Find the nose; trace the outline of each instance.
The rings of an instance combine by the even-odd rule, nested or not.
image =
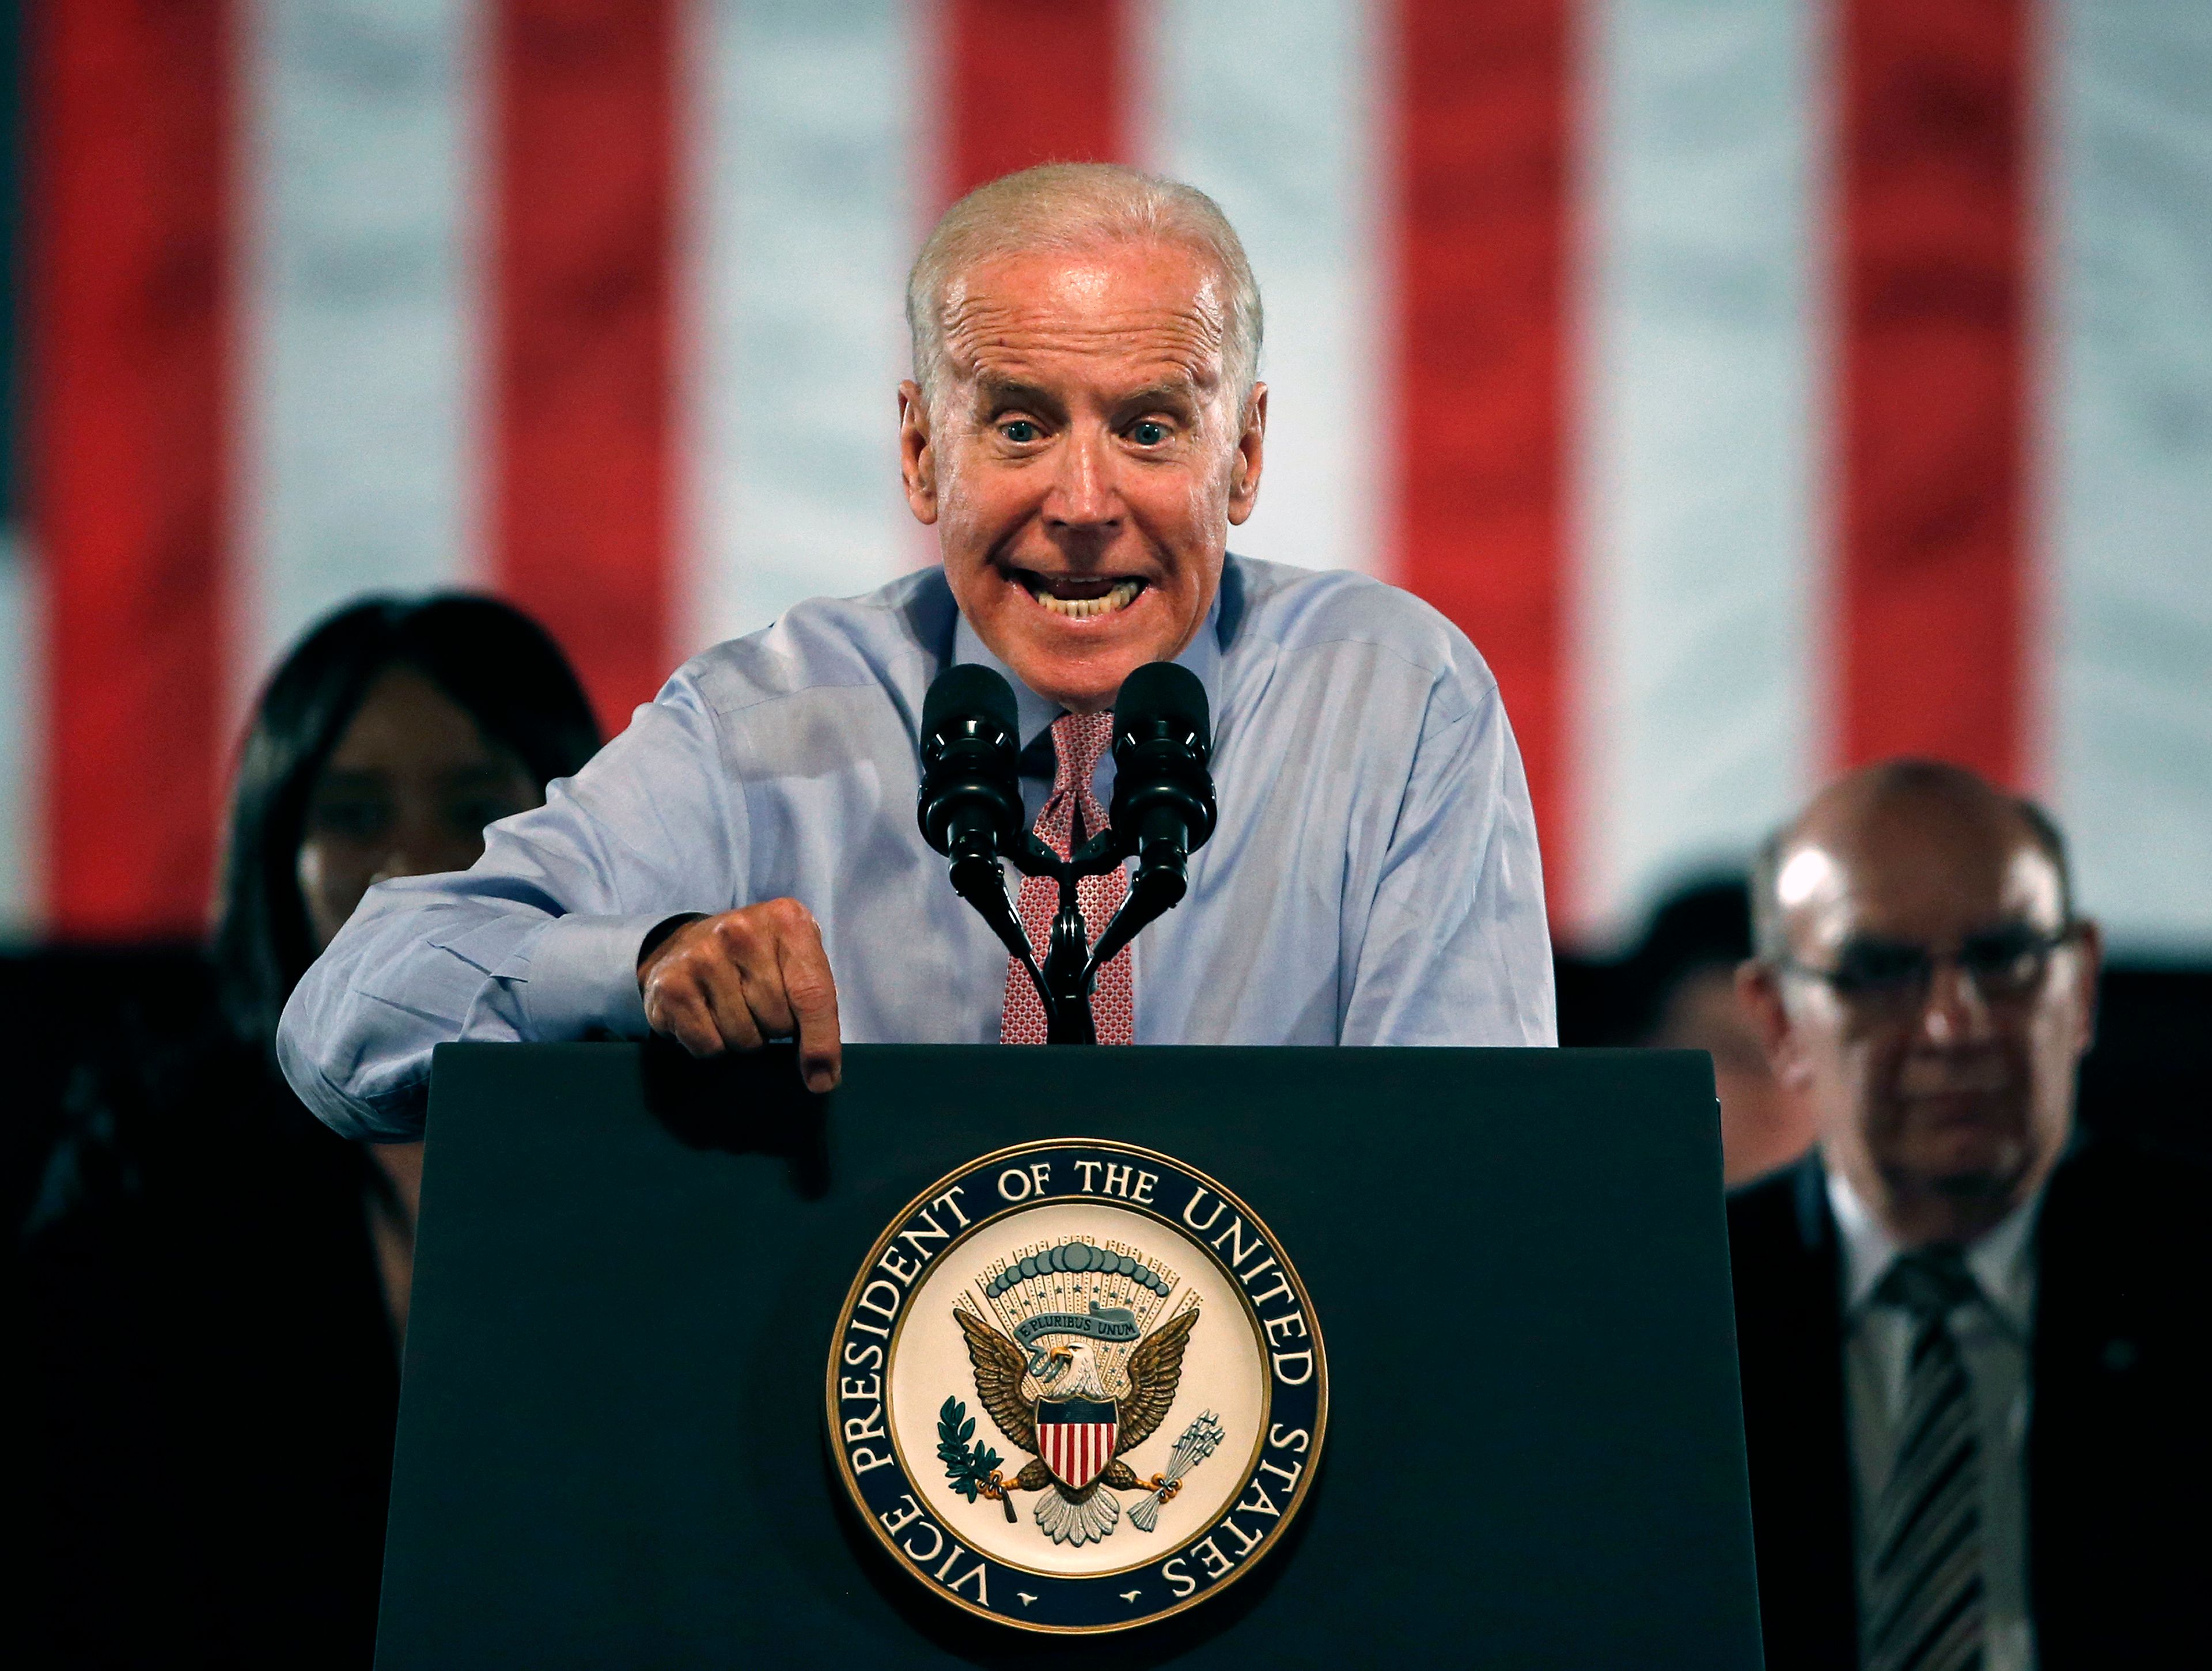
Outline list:
[[[1078,428],[1070,433],[1060,452],[1054,478],[1042,511],[1049,526],[1073,532],[1109,532],[1118,520],[1120,506],[1114,459],[1109,438],[1103,431]]]
[[[1988,1032],[1989,1012],[1981,993],[1954,957],[1939,957],[1929,975],[1928,991],[1920,1010],[1920,1031],[1929,1043],[1940,1046],[1954,1045],[1978,1039]]]

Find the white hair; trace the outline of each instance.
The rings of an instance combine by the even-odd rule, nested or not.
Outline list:
[[[1217,203],[1196,188],[1119,165],[1099,163],[1048,163],[1001,177],[972,191],[946,210],[918,254],[908,276],[905,308],[912,338],[914,374],[927,403],[933,408],[945,375],[945,314],[949,289],[962,275],[989,259],[1035,252],[1077,252],[1128,242],[1165,242],[1188,247],[1219,269],[1224,283],[1224,372],[1242,407],[1256,378],[1263,324],[1261,295],[1239,237]]]

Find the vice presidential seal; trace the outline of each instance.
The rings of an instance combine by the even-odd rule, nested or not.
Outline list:
[[[1091,1632],[1124,1629],[1197,1605],[1263,1560],[1303,1503],[1317,1464],[1327,1413],[1327,1372],[1319,1325],[1285,1249],[1250,1209],[1218,1183],[1167,1155],[1105,1141],[1060,1139],[981,1158],[929,1187],[884,1230],[854,1280],[841,1314],[826,1379],[829,1429],[844,1481],[871,1529],[904,1571],[962,1608],[1027,1631]]]

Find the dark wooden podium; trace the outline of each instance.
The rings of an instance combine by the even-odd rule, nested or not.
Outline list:
[[[1755,1668],[1759,1652],[1715,1107],[1708,1060],[1682,1052],[850,1048],[843,1088],[816,1103],[785,1054],[699,1066],[672,1051],[607,1044],[440,1050],[390,1524],[378,1664],[386,1671],[434,1667],[936,1666],[958,1663]],[[1029,1637],[956,1613],[891,1567],[846,1504],[823,1442],[823,1371],[841,1299],[873,1239],[917,1189],[975,1158],[1015,1143],[1078,1134],[1164,1150],[1234,1188],[1282,1238],[1325,1322],[1331,1383],[1328,1437],[1311,1499],[1267,1565],[1218,1601],[1138,1632],[1081,1638]]]

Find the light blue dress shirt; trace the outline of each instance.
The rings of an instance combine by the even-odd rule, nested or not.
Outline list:
[[[278,1048],[291,1085],[325,1121],[349,1137],[407,1138],[421,1133],[433,1047],[453,1040],[550,1042],[647,1032],[635,969],[643,936],[676,913],[723,911],[789,895],[819,920],[848,1042],[996,1042],[1008,958],[915,828],[919,719],[927,687],[952,661],[1001,665],[960,617],[941,570],[930,568],[858,599],[802,604],[767,630],[719,646],[689,663],[577,776],[552,785],[546,805],[491,826],[483,858],[469,871],[377,885],[290,998]],[[1138,1044],[1544,1046],[1555,1042],[1554,994],[1536,836],[1523,770],[1494,679],[1466,637],[1410,594],[1348,573],[1314,573],[1230,556],[1212,613],[1181,660],[1201,680],[1212,702],[1218,829],[1190,860],[1188,896],[1133,943],[1134,1039]],[[1060,710],[1014,681],[1024,743],[1045,731]],[[1098,769],[1098,794],[1111,802],[1111,756]],[[1026,781],[1033,818],[1048,786]]]

